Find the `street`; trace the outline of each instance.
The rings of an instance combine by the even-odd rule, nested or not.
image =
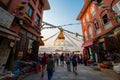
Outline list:
[[[55,72],[54,72],[52,80],[117,80],[115,79],[109,75],[106,74],[100,71],[96,71],[89,67],[90,66],[85,66],[80,64],[79,66],[78,64],[78,75],[76,75],[72,72],[68,72],[66,69],[66,65],[62,66],[56,66]],[[36,73],[29,76],[23,79],[24,80],[42,80],[40,77],[41,76],[41,72],[37,73]],[[45,71],[45,75],[43,79],[44,80],[47,80],[47,75]]]

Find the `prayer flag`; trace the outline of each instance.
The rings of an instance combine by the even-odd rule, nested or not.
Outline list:
[[[18,7],[24,7],[24,4],[20,4],[22,3],[18,4]]]
[[[23,12],[19,12],[18,15],[19,16],[23,16],[25,14]]]
[[[20,3],[22,4],[26,4],[28,3],[24,1],[22,2]]]
[[[23,17],[28,18],[30,17],[25,13],[23,16]]]

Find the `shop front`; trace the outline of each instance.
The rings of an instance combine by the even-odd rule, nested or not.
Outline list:
[[[12,74],[14,62],[14,57],[15,51],[14,53],[16,46],[16,40],[19,40],[19,36],[15,33],[10,30],[5,28],[1,26],[0,27],[0,71],[1,75],[0,73],[0,79],[13,75]]]
[[[19,36],[13,31],[10,29],[10,27],[14,19],[14,16],[12,15],[8,12],[2,8],[0,6],[0,72],[5,72],[3,71],[8,70],[12,71],[13,67],[14,50],[16,45],[16,40],[19,40]]]
[[[88,56],[87,57],[87,58],[93,60],[91,61],[95,62],[94,49],[93,51],[94,40],[90,40],[92,41],[87,42],[82,45],[83,49],[83,54]]]
[[[119,25],[116,29],[115,27],[114,34],[116,44],[116,48],[120,54],[120,29]]]

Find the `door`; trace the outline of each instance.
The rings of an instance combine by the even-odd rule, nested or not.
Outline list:
[[[10,44],[9,39],[4,38],[0,37],[0,72],[3,72],[4,68],[8,58],[11,48],[9,46],[9,42]]]

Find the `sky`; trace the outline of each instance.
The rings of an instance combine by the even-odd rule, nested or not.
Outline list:
[[[47,22],[48,23],[52,24],[56,26],[71,24],[80,23],[77,19],[76,21],[76,19],[83,5],[84,1],[85,0],[48,0],[50,5],[50,10],[48,10],[44,11],[43,17],[43,21]],[[44,37],[43,40],[53,35],[58,32],[60,31],[57,29],[43,29],[41,32],[42,36]],[[76,24],[78,25],[67,26],[63,26],[62,28],[75,33],[78,32],[76,33],[82,34],[81,28],[81,24]],[[51,27],[49,26],[43,26],[46,27]]]

